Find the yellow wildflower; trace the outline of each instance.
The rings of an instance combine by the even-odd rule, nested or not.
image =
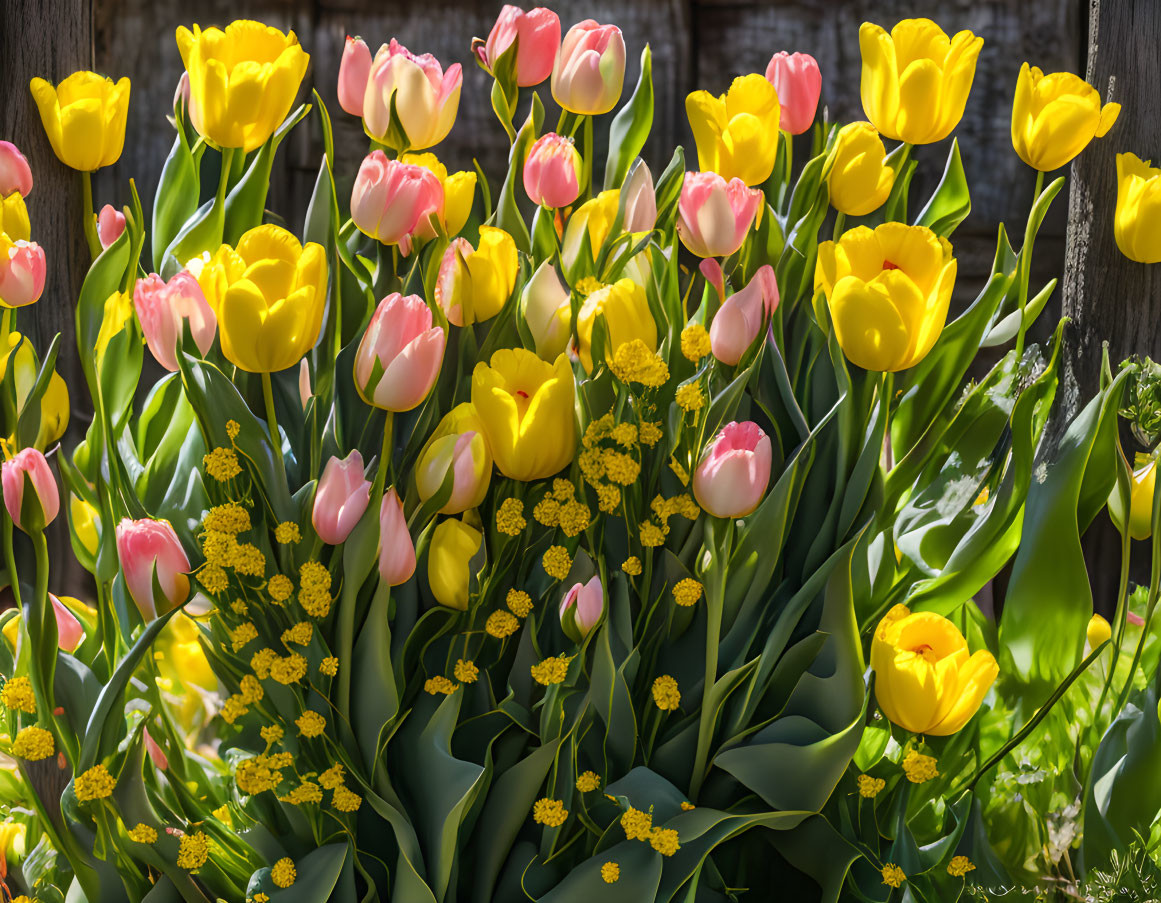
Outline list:
[[[648,447],[652,447],[663,438],[663,432],[659,422],[655,422],[645,421],[640,424],[638,435],[640,443]]]
[[[0,690],[0,703],[10,710],[23,712],[29,714],[36,714],[36,702],[30,679],[24,675],[8,679]]]
[[[631,556],[622,563],[621,567],[622,571],[631,576],[639,576],[642,572],[642,563],[639,557],[635,556]]]
[[[652,815],[632,807],[629,807],[619,820],[628,840],[648,840],[652,832]]]
[[[600,873],[603,881],[609,885],[618,881],[620,876],[620,865],[615,861],[610,860],[603,863]]]
[[[652,696],[657,707],[663,711],[674,711],[680,706],[681,696],[677,682],[671,675],[661,675],[654,680],[652,687]]]
[[[263,727],[260,731],[261,738],[269,745],[273,745],[279,742],[284,737],[284,732],[281,726],[271,724]]]
[[[630,455],[607,448],[602,454],[602,458],[605,474],[609,480],[622,486],[628,486],[636,483],[640,475],[640,463]]]
[[[282,770],[284,759],[281,755],[260,754],[238,762],[235,771],[235,782],[239,791],[247,795],[255,795],[262,792],[275,789],[283,779]]]
[[[600,786],[600,777],[594,772],[590,770],[584,772],[578,776],[575,785],[577,790],[581,792],[589,792],[597,790]]]
[[[74,779],[74,793],[78,801],[82,802],[106,798],[110,796],[116,784],[114,779],[104,764],[99,764],[90,768]]]
[[[951,859],[947,867],[948,874],[953,877],[964,877],[970,871],[975,870],[975,866],[967,856],[961,855],[957,855]]]
[[[246,714],[250,711],[242,696],[238,694],[233,694],[225,700],[220,711],[220,715],[227,724],[234,724],[238,719]]]
[[[680,848],[678,832],[674,829],[653,828],[649,836],[650,843],[654,850],[667,857],[674,855]]]
[[[243,702],[247,704],[252,704],[261,701],[264,695],[264,692],[258,679],[253,675],[244,675],[240,682],[240,689]]]
[[[491,613],[485,622],[485,630],[489,635],[499,639],[507,638],[519,629],[519,621],[516,616],[506,611],[497,610]]]
[[[696,808],[694,804],[688,801],[681,801],[680,808],[684,811],[691,811]]]
[[[304,646],[309,644],[313,635],[313,626],[308,622],[300,622],[282,632],[281,638],[282,642],[286,645],[294,644]]]
[[[342,812],[355,812],[360,806],[363,798],[344,786],[337,786],[333,792],[332,801],[333,807]]]
[[[266,679],[270,674],[271,665],[277,659],[277,655],[271,648],[263,648],[255,653],[251,658],[250,663],[250,667],[259,679]]]
[[[560,514],[560,527],[567,537],[574,537],[589,526],[591,519],[590,509],[582,502],[572,500],[563,505]]]
[[[240,432],[240,426],[237,421],[231,419],[226,422],[226,429],[228,437],[232,440],[236,439]]]
[[[205,833],[200,831],[193,834],[186,834],[181,837],[177,862],[178,867],[194,872],[203,867],[208,860],[209,854],[209,841]]]
[[[563,546],[553,545],[544,553],[542,561],[546,574],[558,580],[563,580],[568,575],[572,562],[569,553]]]
[[[295,523],[287,521],[279,524],[275,530],[275,539],[280,544],[289,544],[298,543],[301,539],[301,534],[299,526]]]
[[[333,656],[327,656],[319,663],[319,670],[321,674],[329,677],[333,677],[338,674],[339,662],[337,658]]]
[[[251,527],[250,514],[246,508],[235,502],[230,502],[219,506],[212,507],[203,520],[202,525],[206,530],[226,533],[235,535],[239,533],[248,531]]]
[[[278,798],[279,800],[293,805],[318,804],[323,801],[323,792],[319,785],[309,780],[304,780],[288,794]]]
[[[468,661],[461,659],[457,659],[453,670],[454,678],[462,683],[469,684],[476,682],[479,674],[479,669],[472,661]]]
[[[519,618],[525,618],[531,612],[533,605],[530,595],[526,592],[522,590],[513,589],[509,590],[506,599],[506,603],[509,609]]]
[[[633,423],[619,423],[613,429],[610,434],[609,438],[617,444],[626,448],[631,447],[637,443],[638,437],[638,428]]]
[[[892,863],[887,863],[881,870],[883,880],[882,883],[893,888],[899,888],[906,879],[906,875],[900,867]]]
[[[543,798],[536,801],[533,808],[533,818],[535,822],[551,827],[558,827],[564,823],[569,813],[564,808],[562,801],[547,798]]]
[[[236,653],[258,637],[258,632],[254,624],[250,622],[245,622],[228,631],[231,643],[232,651]]]
[[[648,548],[655,548],[663,545],[668,531],[668,527],[655,525],[651,520],[645,520],[639,526],[639,538],[642,545]]]
[[[237,599],[230,603],[231,610],[236,614],[240,616],[245,616],[248,612],[248,605],[243,599]]]
[[[548,527],[556,527],[559,523],[561,503],[551,496],[546,496],[534,507],[533,514],[534,519],[539,523]]]
[[[705,403],[705,398],[701,386],[697,381],[680,386],[675,393],[675,400],[679,407],[688,412],[695,412],[701,409]]]
[[[598,498],[598,505],[600,510],[605,513],[614,513],[621,503],[621,490],[618,486],[611,484],[600,484],[596,486]]]
[[[296,879],[296,870],[293,860],[288,857],[283,857],[277,861],[271,869],[270,875],[273,883],[280,888],[287,888],[293,885]]]
[[[333,789],[342,785],[344,781],[344,769],[342,763],[336,763],[319,775],[319,782],[325,789]]]
[[[562,683],[566,677],[571,657],[561,656],[554,656],[545,659],[536,665],[531,666],[531,674],[538,683],[547,686]]]
[[[609,365],[611,372],[623,383],[637,382],[649,388],[655,388],[663,385],[669,380],[669,370],[663,358],[657,353],[649,349],[648,345],[639,337],[618,346]]]
[[[458,685],[454,684],[451,680],[441,675],[429,678],[425,681],[424,688],[425,692],[432,695],[442,694],[449,695],[458,689]]]
[[[312,710],[307,710],[300,717],[295,720],[300,735],[307,738],[313,738],[321,735],[324,731],[326,727],[326,718],[321,714]]]
[[[236,545],[232,553],[230,564],[238,573],[247,576],[260,577],[264,574],[266,562],[264,554],[254,545],[250,543]]]
[[[203,456],[203,465],[207,474],[218,482],[227,482],[242,472],[236,452],[233,448],[218,447]]]
[[[691,578],[684,578],[673,587],[673,594],[677,604],[686,607],[696,604],[701,598],[703,591],[703,587],[701,583]]]
[[[860,796],[864,798],[871,799],[875,798],[886,786],[885,780],[881,778],[876,778],[866,774],[860,774],[856,780]]]
[[[577,460],[580,469],[586,481],[595,485],[604,475],[604,461],[601,448],[591,447],[580,453]]]
[[[152,844],[156,842],[158,838],[158,833],[155,828],[143,823],[139,823],[127,832],[130,839],[136,843],[147,844]]]
[[[496,512],[496,526],[498,531],[509,536],[517,536],[525,527],[527,522],[523,515],[524,504],[521,500],[514,498],[508,498],[503,501]]]
[[[210,562],[203,566],[198,573],[198,580],[206,591],[213,595],[222,594],[228,587],[228,578],[226,572],[220,565]]]
[[[552,495],[557,501],[563,504],[571,500],[575,497],[576,488],[571,481],[561,478],[554,478],[553,483]]]
[[[920,784],[939,776],[936,766],[938,761],[933,757],[924,755],[915,750],[911,750],[903,760],[902,766],[908,780],[913,783]]]
[[[39,761],[51,757],[55,751],[55,746],[53,736],[49,730],[35,726],[28,726],[18,732],[12,744],[12,756],[28,761]]]
[[[270,676],[279,683],[286,685],[293,684],[300,680],[306,675],[308,666],[305,658],[296,652],[291,655],[277,659],[271,663]]]
[[[691,323],[681,332],[681,350],[683,355],[692,362],[696,363],[709,354],[711,349],[709,333],[701,323]]]

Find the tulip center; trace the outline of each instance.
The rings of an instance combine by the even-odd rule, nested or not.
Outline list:
[[[929,644],[920,644],[911,651],[928,661],[936,661],[940,658],[933,647]]]
[[[897,270],[901,268],[898,265],[889,260],[884,260],[882,267],[885,270]]]

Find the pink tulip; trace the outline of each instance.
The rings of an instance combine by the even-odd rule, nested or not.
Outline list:
[[[650,169],[641,159],[631,171],[623,189],[625,196],[625,209],[623,225],[623,231],[630,233],[650,232],[654,227],[657,219],[657,209],[654,183]]]
[[[442,217],[444,202],[443,188],[437,176],[426,168],[389,159],[383,151],[377,150],[365,157],[355,180],[351,201],[351,217],[361,231],[387,245],[398,244],[405,257],[410,253],[413,235],[428,223],[430,216]]]
[[[579,197],[582,160],[572,140],[555,133],[547,133],[534,143],[525,160],[523,171],[523,179],[525,190],[533,203],[551,208],[565,208]]]
[[[99,239],[103,248],[109,248],[123,233],[126,226],[126,219],[123,213],[107,203],[101,210],[97,218],[97,230]]]
[[[552,73],[551,90],[554,98],[561,107],[575,113],[594,115],[607,113],[615,106],[622,92],[626,59],[626,48],[621,30],[614,25],[601,25],[590,18],[573,26],[565,36],[557,55]]]
[[[137,281],[133,295],[134,306],[149,348],[158,363],[171,372],[178,371],[176,350],[182,340],[184,325],[188,321],[191,334],[202,356],[211,350],[216,332],[216,317],[209,305],[197,280],[187,271],[182,270],[166,282],[155,273]]]
[[[9,243],[0,236],[0,306],[11,308],[23,307],[38,301],[43,292],[46,276],[46,260],[44,251],[37,243],[21,240]]]
[[[300,403],[303,410],[305,411],[313,394],[311,383],[311,377],[308,359],[304,357],[300,363],[298,384]]]
[[[475,46],[475,51],[489,72],[493,72],[500,57],[519,38],[514,68],[516,83],[520,88],[538,85],[550,76],[561,39],[561,27],[557,13],[540,6],[526,12],[514,5],[504,5],[485,43]]]
[[[55,519],[59,511],[59,493],[55,479],[44,455],[36,448],[26,448],[4,463],[0,472],[4,501],[9,515],[16,526],[29,533],[41,530]],[[31,482],[34,498],[26,500],[24,494],[26,482]]]
[[[148,621],[185,602],[189,594],[189,580],[190,562],[172,526],[166,521],[149,519],[133,520],[125,518],[116,527],[116,543],[119,561],[126,585],[143,618]],[[154,580],[162,592],[161,598],[154,599]]]
[[[715,358],[723,363],[733,366],[737,365],[779,303],[779,294],[774,271],[770,265],[764,265],[755,274],[747,286],[727,299],[713,318],[710,330],[711,349]]]
[[[173,104],[175,111],[180,102],[183,107],[188,110],[190,102],[190,95],[191,95],[188,71],[183,71],[176,86],[173,100]]]
[[[339,103],[342,109],[350,115],[362,117],[363,113],[364,101],[372,63],[371,51],[361,37],[352,38],[348,34],[341,60],[338,78],[337,91]]]
[[[693,477],[694,494],[701,507],[713,516],[731,518],[741,517],[750,513],[758,506],[767,488],[772,466],[772,453],[770,440],[754,422],[731,422],[722,429],[705,450]]]
[[[718,296],[719,302],[724,302],[725,293],[724,284],[724,275],[720,263],[714,258],[710,257],[702,260],[699,266],[699,270],[710,285],[713,286]]]
[[[715,172],[695,172],[686,174],[679,199],[677,229],[682,242],[697,257],[726,257],[736,252],[741,246],[754,222],[763,201],[761,190],[748,188],[741,179],[735,177],[728,182]]]
[[[328,460],[317,488],[312,513],[312,524],[319,537],[329,545],[338,545],[345,541],[363,515],[369,503],[372,482],[364,478],[364,463],[359,450],[354,450],[343,460],[334,455]]]
[[[143,729],[143,738],[145,747],[148,754],[155,767],[163,771],[168,770],[168,759],[161,747],[152,737],[147,727]]]
[[[416,557],[414,545],[407,527],[402,504],[394,486],[383,497],[380,514],[380,548],[379,569],[381,578],[391,586],[398,586],[408,581],[414,573],[416,566]]]
[[[50,593],[49,598],[53,608],[56,622],[59,648],[65,652],[72,653],[79,647],[85,636],[85,631],[79,620],[55,595]]]
[[[462,84],[462,67],[456,62],[445,71],[432,54],[415,55],[392,38],[390,43],[381,47],[372,61],[362,108],[365,129],[370,136],[401,151],[425,149],[439,143],[450,131],[457,114]],[[390,135],[392,98],[399,121],[406,134],[403,146],[397,146],[399,136]]]
[[[562,626],[566,634],[579,643],[599,621],[604,611],[604,594],[600,577],[595,575],[586,583],[576,583],[567,592],[561,601],[559,613]]]
[[[431,390],[440,372],[446,340],[445,329],[433,325],[432,312],[419,296],[392,293],[381,301],[372,317],[356,354],[354,372],[357,388],[366,402],[382,409],[397,412],[408,411],[419,405]]]
[[[493,463],[484,434],[475,430],[467,430],[459,433],[451,433],[432,440],[423,450],[415,467],[416,484],[420,499],[426,502],[439,493],[449,473],[452,477],[451,493],[446,503],[438,510],[444,514],[459,514],[482,503],[489,486]]]
[[[18,192],[26,198],[33,188],[33,176],[27,160],[20,150],[13,143],[6,141],[0,141],[0,198],[6,197],[14,192]]]
[[[793,135],[801,134],[810,129],[814,122],[821,90],[821,76],[818,64],[814,57],[805,53],[789,53],[781,51],[772,56],[764,75],[774,86],[779,100],[781,128]]]

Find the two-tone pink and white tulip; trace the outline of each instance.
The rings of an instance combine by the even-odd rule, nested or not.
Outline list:
[[[116,528],[116,544],[119,560],[128,590],[143,617],[147,622],[184,603],[189,595],[189,580],[190,562],[172,526],[167,521],[150,519],[131,520],[125,517]],[[155,584],[160,591],[159,597],[154,595]]]
[[[533,337],[536,353],[542,360],[553,362],[567,348],[571,334],[571,309],[570,292],[562,282],[550,260],[545,260],[537,269],[522,290],[520,304],[525,321]]]
[[[20,193],[22,197],[27,197],[33,186],[33,176],[27,160],[21,151],[12,142],[0,140],[0,199],[16,192]]]
[[[318,536],[328,545],[338,545],[346,540],[364,514],[369,503],[372,483],[365,478],[363,458],[358,450],[353,450],[344,460],[333,455],[328,461],[317,486],[312,512],[312,523]]]
[[[709,332],[712,352],[716,359],[731,366],[736,366],[757,337],[761,329],[776,309],[779,302],[779,293],[774,271],[770,265],[763,265],[744,288],[727,298],[714,316]]]
[[[796,135],[806,132],[814,123],[821,91],[821,73],[817,62],[811,54],[781,51],[774,54],[767,67],[764,77],[774,85],[780,107],[780,127],[791,134]]]
[[[559,615],[562,628],[570,638],[579,643],[599,621],[604,611],[604,590],[599,576],[595,575],[586,583],[576,583],[566,592],[560,604]]]
[[[49,593],[49,600],[52,606],[57,627],[58,647],[63,651],[70,653],[75,652],[85,638],[85,630],[78,618],[66,607],[56,595]]]
[[[414,573],[416,566],[416,557],[415,548],[407,526],[402,503],[396,490],[393,486],[384,495],[380,510],[380,546],[379,569],[381,579],[389,585],[396,586],[407,582]]]
[[[0,306],[8,308],[19,308],[35,303],[43,294],[47,271],[45,252],[37,243],[24,240],[11,241],[6,235],[0,233]]]
[[[551,90],[553,97],[562,108],[574,113],[589,115],[597,115],[609,112],[616,104],[622,93],[626,59],[626,48],[621,30],[613,25],[602,25],[591,19],[587,19],[571,27],[564,38],[556,57],[552,73]]]
[[[133,303],[149,349],[159,364],[171,372],[178,371],[176,350],[182,339],[186,322],[198,349],[204,356],[212,348],[217,326],[216,318],[198,281],[187,271],[183,270],[166,281],[155,273],[137,281],[133,294]]]
[[[361,118],[363,114],[364,102],[372,64],[372,57],[368,46],[361,37],[352,37],[347,35],[340,65],[337,86],[337,93],[340,106],[347,113]]]
[[[755,510],[765,494],[770,477],[772,464],[772,450],[770,440],[757,424],[747,421],[728,423],[707,446],[693,476],[693,487],[696,500],[703,509],[715,517],[732,518],[745,516]]]
[[[103,249],[107,249],[125,232],[126,220],[124,213],[118,210],[111,205],[105,204],[97,216],[97,232],[99,240]]]
[[[444,191],[437,176],[427,168],[388,158],[382,150],[375,150],[364,159],[357,174],[351,196],[351,217],[361,232],[387,245],[398,245],[405,257],[410,253],[414,237],[428,224],[430,216],[441,217],[444,209]]]
[[[399,151],[418,150],[436,145],[448,135],[456,118],[462,85],[462,67],[456,62],[445,71],[432,54],[415,55],[393,38],[390,43],[381,47],[372,61],[363,102],[362,113],[365,130],[370,137]],[[393,102],[405,135],[392,134],[391,111]]]
[[[505,4],[486,41],[475,45],[473,49],[487,70],[492,74],[500,57],[518,40],[514,65],[515,84],[521,87],[528,87],[540,84],[552,73],[556,54],[561,42],[561,25],[556,13],[546,8],[539,7],[526,11],[513,5]]]
[[[726,257],[738,251],[760,212],[764,197],[760,190],[748,188],[742,180],[736,177],[727,182],[719,173],[707,172],[687,173],[682,188],[678,205],[677,232],[683,243],[697,257]]]
[[[625,206],[622,230],[628,233],[641,233],[650,231],[655,227],[658,214],[654,181],[648,165],[642,160],[638,160],[630,171],[622,190],[625,196]]]
[[[54,520],[59,512],[60,501],[58,488],[53,474],[43,453],[34,448],[25,448],[4,463],[0,471],[5,507],[14,524],[28,534],[40,531]],[[26,493],[26,488],[31,488],[31,494]]]
[[[572,139],[553,133],[546,133],[532,145],[524,162],[523,181],[526,192],[533,203],[550,208],[564,208],[573,203],[580,194],[583,161]]]
[[[487,494],[493,467],[493,460],[484,432],[484,425],[476,408],[470,403],[461,403],[445,415],[420,453],[416,468],[416,484],[420,499],[426,502],[438,493],[450,475],[453,487],[450,496],[439,512],[445,514],[457,514],[480,505]]]
[[[356,387],[364,401],[383,410],[401,412],[413,409],[427,397],[438,376],[442,363],[447,335],[443,327],[434,325],[431,310],[419,296],[392,293],[381,301],[373,315],[356,353],[354,371]]]

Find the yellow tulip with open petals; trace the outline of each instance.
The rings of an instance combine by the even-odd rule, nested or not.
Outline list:
[[[1103,137],[1117,120],[1121,104],[1110,102],[1102,107],[1098,91],[1073,73],[1059,72],[1046,75],[1038,68],[1024,62],[1019,73],[1013,106],[1011,130],[1014,149],[1025,163],[1042,172],[1053,171],[1069,163],[1095,138]]]
[[[1115,212],[1114,235],[1118,247],[1127,258],[1140,263],[1161,263],[1161,168],[1151,167],[1151,161],[1143,161],[1133,153],[1117,154],[1118,189]]]
[[[889,33],[879,26],[865,21],[859,30],[862,56],[861,96],[867,119],[887,138],[914,144],[927,144],[942,140],[950,134],[962,118],[971,87],[983,40],[965,29],[951,38],[929,18],[901,20]]]
[[[964,636],[950,620],[933,612],[912,612],[902,604],[893,607],[877,626],[871,648],[871,666],[875,674],[875,695],[880,708],[890,721],[913,733],[946,737],[961,730],[975,714],[998,674],[998,666],[993,655],[984,649],[970,654]]]
[[[700,170],[717,172],[727,181],[737,176],[749,187],[765,182],[773,170],[778,146],[777,136],[780,120],[780,107],[777,93],[772,83],[759,73],[735,78],[726,94],[716,97],[704,90],[692,92],[686,99],[686,109],[697,147]]]
[[[31,79],[30,88],[52,149],[62,163],[79,171],[91,171],[114,164],[122,154],[125,136],[130,89],[130,80],[124,77],[115,83],[111,79],[90,71],[78,71],[67,77],[55,87],[42,78]]]
[[[851,363],[871,371],[900,371],[914,366],[927,355],[943,330],[958,267],[949,243],[926,227],[890,222],[872,229],[862,226],[848,231],[838,240],[819,244],[814,289],[825,293],[838,342]]]

